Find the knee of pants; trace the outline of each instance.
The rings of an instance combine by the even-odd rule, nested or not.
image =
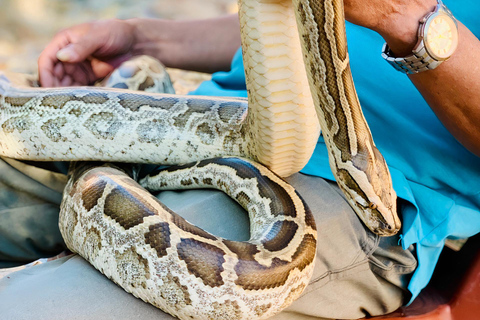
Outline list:
[[[294,185],[310,207],[314,213],[317,224],[318,233],[317,254],[314,274],[309,285],[300,299],[295,302],[287,311],[292,313],[318,317],[354,319],[370,315],[378,315],[395,310],[403,304],[408,293],[406,289],[411,274],[416,268],[416,259],[410,250],[403,250],[398,244],[398,237],[381,238],[366,228],[347,203],[336,185],[324,181],[320,178],[294,175],[289,182]]]

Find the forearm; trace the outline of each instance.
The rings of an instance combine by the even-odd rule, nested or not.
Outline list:
[[[459,43],[456,51],[451,58],[435,69],[416,74],[408,75],[410,79],[445,126],[454,136],[462,144],[473,153],[480,157],[480,71],[477,63],[480,59],[480,42],[464,25],[459,22]],[[388,27],[388,19],[383,20],[384,28],[377,26],[378,31],[386,40],[395,55],[401,57],[410,54],[417,41],[418,20],[432,10],[436,3],[430,0],[422,3],[422,7],[417,7],[418,11],[411,13],[409,17],[402,17],[399,13],[392,17],[394,26],[397,22],[400,27]]]
[[[473,153],[480,157],[480,71],[477,63],[480,59],[480,42],[466,27],[459,23],[459,45],[453,56],[434,70],[409,76],[412,81],[435,113],[449,131],[454,135],[457,140]]]
[[[174,21],[151,19],[132,19],[126,21],[134,26],[134,35],[135,41],[133,48],[134,54],[146,54],[156,57],[167,66],[189,70],[208,72],[212,72],[229,69],[231,60],[235,52],[240,47],[240,29],[237,14],[225,16],[206,20]]]

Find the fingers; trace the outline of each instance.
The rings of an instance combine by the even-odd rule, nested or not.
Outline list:
[[[87,85],[97,79],[90,65],[89,57],[103,45],[104,38],[95,36],[90,24],[83,24],[63,31],[57,34],[45,48],[38,60],[38,66],[40,82],[42,86],[46,87],[72,85],[74,84]]]
[[[86,60],[99,49],[102,47],[103,43],[102,38],[97,37],[93,35],[86,35],[72,43],[70,43],[56,52],[56,58],[62,62],[75,63],[81,62]]]
[[[111,72],[114,66],[131,56],[134,36],[134,27],[125,21],[113,19],[88,23],[75,26],[58,33],[46,47],[39,57],[38,64],[39,76],[41,85],[47,87],[69,85],[89,85]]]
[[[58,60],[56,56],[57,51],[59,50],[67,44],[68,44],[68,40],[66,37],[56,36],[46,47],[41,54],[38,60],[39,79],[42,86],[49,87],[54,86],[57,79],[56,75],[62,74],[62,70],[57,67]]]
[[[93,76],[93,72],[89,63],[91,62],[85,61],[76,64],[74,63],[62,63],[64,71],[64,76],[60,77],[59,86],[69,86],[88,85],[93,83],[97,79]]]

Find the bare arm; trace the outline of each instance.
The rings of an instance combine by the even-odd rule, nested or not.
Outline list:
[[[133,54],[149,54],[158,58],[168,66],[193,70],[210,72],[227,69],[233,54],[240,44],[239,24],[236,14],[209,20],[177,21],[136,19],[125,21],[113,20],[86,24],[70,28],[59,33],[46,48],[39,59],[39,71],[42,85],[49,86],[80,84],[88,84],[107,74],[119,63]],[[466,27],[459,23],[460,40],[457,50],[449,60],[440,65],[437,69],[409,76],[412,81],[435,113],[457,140],[476,155],[480,156],[480,108],[478,104],[480,100],[480,73],[475,62],[480,60],[480,42]],[[384,37],[394,53],[399,56],[409,54],[417,40],[418,20],[434,8],[436,1],[432,0],[425,1],[419,0],[406,1],[398,0],[385,1],[381,0],[345,0],[346,18],[352,22],[374,30]]]
[[[409,76],[410,78],[435,113],[445,126],[454,136],[457,140],[473,153],[480,157],[480,70],[477,62],[480,58],[480,41],[464,26],[459,23],[459,45],[457,50],[451,58],[434,70]]]
[[[167,66],[197,71],[210,72],[222,70],[228,70],[232,57],[240,45],[240,37],[239,24],[237,14],[204,20],[177,21],[154,19],[108,20],[97,21],[74,26],[59,32],[45,48],[39,57],[38,64],[40,79],[42,86],[88,85],[105,76],[121,63],[133,55],[148,54],[157,58]]]
[[[126,21],[135,27],[134,37],[136,40],[132,51],[143,54],[147,54],[158,58],[167,66],[197,71],[212,72],[229,69],[231,60],[235,52],[240,46],[240,28],[237,14],[234,14],[213,19],[201,20],[172,21],[149,19],[134,19]]]
[[[438,68],[409,76],[410,79],[445,126],[454,136],[461,143],[474,154],[480,157],[480,70],[476,62],[480,60],[480,42],[463,24],[459,23],[459,44],[457,50],[449,60],[441,64]],[[352,22],[374,30],[384,37],[395,55],[401,57],[410,54],[417,41],[417,31],[420,19],[428,13],[432,11],[436,4],[436,0],[420,1],[422,0],[408,1],[395,0],[389,1],[377,1],[345,0],[346,17]]]

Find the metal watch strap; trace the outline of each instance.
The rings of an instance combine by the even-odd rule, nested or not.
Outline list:
[[[382,57],[389,63],[397,70],[406,74],[413,74],[418,73],[424,71],[435,69],[442,61],[438,61],[434,59],[428,54],[422,41],[421,45],[416,49],[419,51],[415,51],[410,55],[406,57],[398,58],[394,57],[386,42],[384,45],[382,51]]]
[[[397,70],[406,74],[413,74],[434,69],[447,59],[436,59],[430,55],[425,46],[425,40],[422,36],[419,40],[419,42],[413,50],[412,54],[406,57],[395,57],[386,43],[384,45],[382,51],[382,57]],[[421,23],[418,31],[418,36],[421,37],[422,24],[424,25],[429,17],[438,12],[443,12],[455,20],[449,9],[445,6],[441,0],[437,0],[437,5],[434,11],[423,18],[420,23]]]

